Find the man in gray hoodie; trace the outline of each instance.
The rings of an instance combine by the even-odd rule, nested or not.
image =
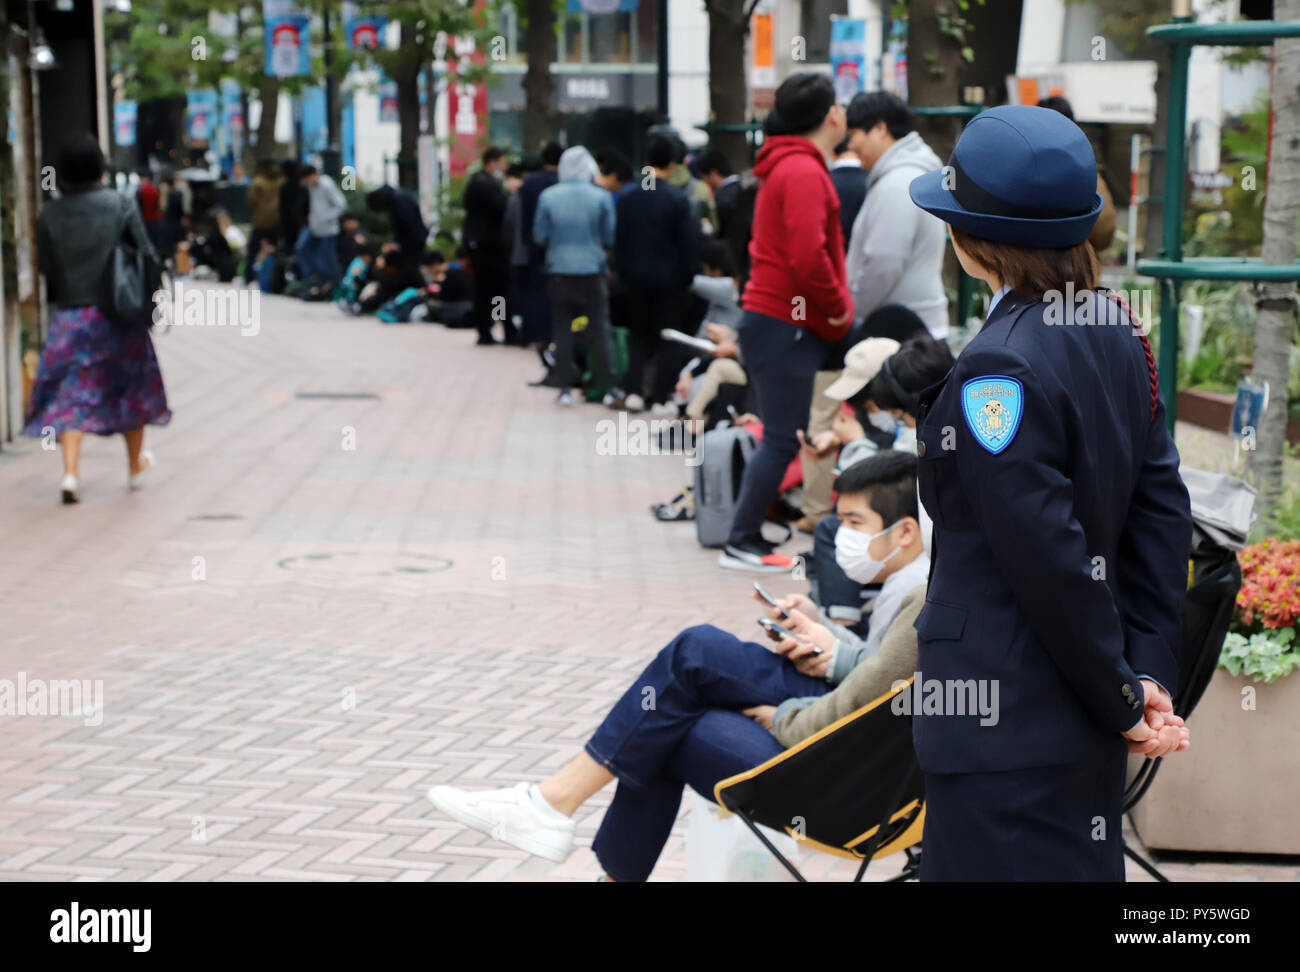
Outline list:
[[[846,259],[848,284],[859,322],[884,304],[901,304],[919,315],[934,338],[944,338],[948,329],[948,307],[941,274],[946,241],[944,223],[911,205],[908,190],[912,178],[941,166],[940,160],[915,131],[905,102],[889,92],[858,93],[847,108],[848,147],[859,156],[863,169],[869,169],[866,197],[854,221]]]
[[[309,234],[296,253],[305,277],[315,276],[323,283],[331,285],[337,281],[341,274],[336,248],[340,217],[347,208],[346,200],[341,191],[331,178],[321,173],[313,165],[304,165],[299,170],[299,182],[307,188],[309,195],[308,224]]]

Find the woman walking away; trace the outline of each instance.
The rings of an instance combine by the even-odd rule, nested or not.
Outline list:
[[[61,485],[63,503],[78,503],[80,491],[78,462],[84,433],[103,435],[123,434],[127,446],[130,490],[138,489],[153,457],[143,449],[145,424],[165,425],[171,418],[160,371],[148,329],[121,330],[113,326],[97,306],[100,283],[115,245],[126,233],[140,249],[153,252],[135,202],[100,184],[106,167],[96,139],[86,133],[74,139],[62,154],[59,172],[62,182],[62,197],[45,202],[38,220],[39,260],[55,309],[31,396],[23,434],[38,438],[53,430],[62,448],[65,473]]]

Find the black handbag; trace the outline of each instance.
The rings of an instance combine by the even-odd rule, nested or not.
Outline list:
[[[100,286],[99,309],[114,326],[123,331],[148,330],[153,324],[156,304],[155,297],[163,288],[163,265],[150,248],[139,246],[129,232],[130,208],[135,203],[126,198],[116,242],[110,254]]]

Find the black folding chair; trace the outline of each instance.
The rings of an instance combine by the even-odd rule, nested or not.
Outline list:
[[[789,833],[802,843],[835,855],[862,861],[854,880],[861,881],[871,861],[902,851],[908,856],[902,873],[891,881],[914,879],[919,869],[919,854],[912,848],[920,841],[924,815],[923,777],[913,749],[910,712],[896,715],[891,704],[898,693],[911,691],[912,679],[904,686],[885,694],[759,766],[719,782],[714,789],[718,805],[736,814],[799,882],[806,879],[758,828],[759,824]]]
[[[1180,675],[1174,706],[1175,714],[1187,719],[1203,695],[1216,668],[1242,579],[1236,553],[1216,541],[1198,525],[1194,525],[1190,569],[1190,583],[1182,608],[1178,660]],[[1123,810],[1128,814],[1148,791],[1161,763],[1161,759],[1146,760],[1126,788]],[[1169,879],[1125,842],[1124,851],[1127,856],[1158,881],[1167,883]]]

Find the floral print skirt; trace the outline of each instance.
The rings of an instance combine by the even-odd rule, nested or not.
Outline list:
[[[42,353],[22,434],[39,438],[49,426],[58,434],[70,429],[103,436],[124,433],[148,424],[163,425],[171,420],[160,370],[148,330],[119,331],[94,305],[55,311],[51,322],[48,339]]]

